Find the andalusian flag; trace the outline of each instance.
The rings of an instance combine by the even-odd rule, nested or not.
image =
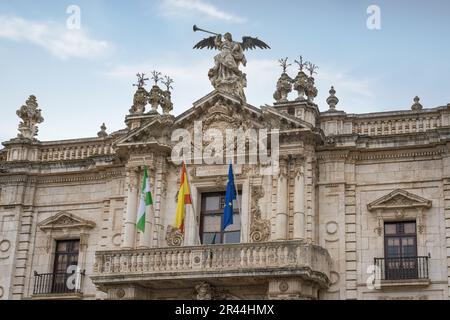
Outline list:
[[[147,167],[144,167],[144,174],[143,178],[142,185],[139,208],[137,216],[137,223],[136,225],[138,230],[145,231],[146,212],[147,207],[148,207],[153,204],[152,203],[152,199],[150,185],[150,181],[148,176]]]
[[[185,206],[192,203],[190,193],[190,189],[188,183],[186,169],[184,161],[182,165],[181,175],[180,186],[178,194],[178,198],[176,214],[174,227],[180,229],[184,234],[184,221],[186,210]]]

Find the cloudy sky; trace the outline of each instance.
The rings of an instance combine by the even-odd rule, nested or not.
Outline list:
[[[330,86],[334,85],[340,100],[337,108],[353,113],[408,109],[415,95],[420,95],[424,107],[436,107],[450,102],[450,65],[449,60],[450,2],[446,0],[421,1],[417,0],[348,0],[286,1],[240,0],[174,0],[134,1],[104,0],[70,1],[42,0],[38,1],[0,0],[0,142],[16,136],[19,120],[15,113],[31,93],[36,95],[46,121],[40,125],[39,140],[48,140],[95,136],[102,122],[106,123],[109,132],[124,128],[123,121],[132,103],[136,73],[157,70],[169,75],[175,80],[173,96],[176,115],[186,110],[197,100],[212,90],[206,73],[212,65],[214,52],[206,50],[196,51],[191,47],[206,34],[192,32],[192,24],[220,33],[231,31],[236,40],[246,35],[256,36],[268,43],[272,49],[247,52],[248,65],[245,69],[248,78],[247,99],[250,104],[257,106],[273,102],[272,96],[280,70],[277,59],[288,56],[292,61],[301,55],[319,66],[316,82],[319,90],[317,102],[322,111],[327,109],[325,101]],[[366,11],[371,4],[380,7],[380,30],[372,30],[367,27],[367,19],[372,15]],[[71,5],[76,5],[80,10],[80,29],[69,28],[73,11]],[[293,65],[290,69],[291,75],[295,75],[296,69]]]

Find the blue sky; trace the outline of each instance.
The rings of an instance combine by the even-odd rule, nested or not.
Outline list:
[[[155,69],[171,76],[175,81],[173,94],[175,116],[188,109],[192,103],[212,90],[207,73],[213,62],[214,52],[206,50],[195,51],[191,47],[206,34],[192,32],[192,24],[220,33],[230,31],[236,40],[245,35],[257,36],[269,44],[272,49],[247,52],[248,65],[245,69],[248,79],[247,98],[249,103],[258,106],[273,102],[272,96],[280,70],[277,60],[282,57],[297,59],[300,54],[319,66],[316,82],[320,93],[316,101],[322,111],[327,109],[325,101],[330,86],[334,85],[340,100],[337,108],[353,113],[408,109],[415,95],[419,95],[424,107],[436,107],[450,102],[450,66],[449,62],[450,2],[445,0],[422,1],[402,0],[362,0],[272,1],[250,0],[243,1],[191,0],[120,1],[116,0],[60,1],[0,0],[0,142],[16,136],[19,120],[15,113],[31,93],[36,95],[45,120],[39,127],[39,140],[48,140],[95,136],[102,122],[106,123],[109,132],[124,128],[123,121],[132,103],[133,87],[136,72],[149,73]],[[68,30],[65,23],[69,16],[66,12],[68,5],[77,5],[81,10],[81,30]],[[378,5],[381,11],[381,30],[369,30],[365,24],[369,15],[366,11],[369,5]],[[292,76],[297,73],[293,65],[289,71]]]

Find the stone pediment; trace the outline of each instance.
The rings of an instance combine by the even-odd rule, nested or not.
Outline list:
[[[46,219],[38,224],[39,228],[45,232],[52,230],[73,229],[91,229],[95,227],[95,222],[83,219],[75,215],[62,211],[51,217]]]
[[[215,123],[227,123],[231,126],[238,127],[242,126],[247,114],[252,114],[253,118],[257,118],[262,116],[261,111],[258,109],[242,103],[239,99],[225,93],[214,91],[194,103],[192,108],[178,116],[175,120],[175,126],[178,128],[188,128],[192,127],[195,121],[202,121],[203,127],[208,127]]]
[[[431,200],[429,200],[413,194],[401,189],[398,189],[368,204],[368,210],[371,211],[380,210],[393,209],[418,208],[430,208],[432,204]]]
[[[172,132],[177,129],[186,129],[193,132],[195,122],[201,122],[203,132],[209,129],[217,129],[223,133],[228,129],[236,130],[241,129],[245,130],[249,129],[253,129],[257,130],[262,128],[270,130],[272,129],[287,130],[305,129],[310,130],[310,125],[301,120],[286,114],[281,113],[276,109],[269,107],[257,108],[241,101],[235,97],[222,92],[214,91],[194,103],[193,107],[175,118],[157,114],[154,115],[148,114],[142,116],[148,120],[140,126],[130,131],[115,142],[114,146],[120,149],[125,149],[142,146],[156,148],[162,152],[166,152],[170,151],[173,145],[171,141]]]
[[[214,91],[194,103],[193,107],[177,117],[175,120],[175,126],[179,128],[190,128],[195,121],[201,121],[205,128],[213,127],[224,128],[240,128],[244,129],[251,128],[255,129],[262,128],[276,128],[281,130],[286,129],[304,128],[307,127],[303,121],[287,115],[283,115],[273,108],[267,107],[260,109],[246,103],[242,103],[239,99],[225,93]]]

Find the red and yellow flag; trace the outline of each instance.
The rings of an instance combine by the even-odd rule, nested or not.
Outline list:
[[[179,228],[184,234],[184,221],[186,209],[186,205],[192,204],[190,193],[190,190],[187,178],[186,167],[183,161],[182,165],[180,185],[178,196],[177,207],[174,227]]]

